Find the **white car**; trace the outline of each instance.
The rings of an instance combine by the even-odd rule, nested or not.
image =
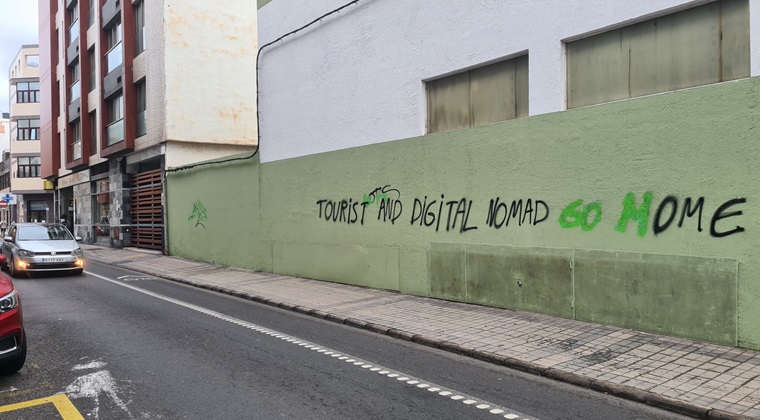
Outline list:
[[[82,238],[75,238],[64,225],[56,223],[18,223],[12,225],[2,245],[2,253],[6,256],[10,274],[14,277],[23,272],[40,272],[63,271],[75,274],[82,274],[84,266],[84,254],[78,243]]]

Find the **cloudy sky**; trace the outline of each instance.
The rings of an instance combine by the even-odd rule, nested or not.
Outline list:
[[[0,0],[0,111],[5,112],[9,110],[8,86],[9,72],[12,62],[22,45],[31,44],[38,44],[38,21],[37,6],[38,0]]]

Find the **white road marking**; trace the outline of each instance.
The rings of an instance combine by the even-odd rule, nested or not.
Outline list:
[[[146,295],[213,317],[264,334],[286,341],[290,339],[297,339],[299,346],[316,351],[323,349],[332,352],[331,358],[339,354],[333,349],[327,349],[300,339],[245,321],[227,315],[143,289],[94,273],[87,271],[87,274]],[[375,371],[374,368],[369,370],[391,378],[397,378],[402,376],[412,380],[405,383],[412,385],[411,382],[415,382],[416,388],[433,390],[434,389],[443,389],[437,394],[445,397],[449,396],[453,401],[462,401],[468,405],[479,403],[477,407],[493,408],[490,413],[500,415],[507,412],[503,417],[510,420],[521,418],[525,420],[536,420],[536,418],[518,412],[462,393],[458,393],[439,385],[421,381],[413,376],[378,366],[381,370]],[[340,355],[337,359],[358,366],[368,365],[375,366],[366,361],[350,356]],[[326,354],[325,351],[319,354]]]
[[[100,361],[93,361],[93,362],[86,364],[81,365],[77,365],[72,368],[72,371],[82,370],[95,369],[100,369],[108,365],[104,362]]]
[[[94,419],[99,419],[99,401],[102,393],[108,397],[132,419],[134,418],[130,412],[126,404],[118,397],[117,393],[119,390],[114,379],[107,370],[102,370],[97,372],[81,376],[75,379],[65,390],[65,394],[71,399],[84,398],[90,398],[94,399],[95,407],[90,415]]]

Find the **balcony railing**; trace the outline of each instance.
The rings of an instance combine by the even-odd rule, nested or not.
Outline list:
[[[147,134],[146,115],[146,111],[142,111],[137,114],[137,126],[136,137],[139,137],[144,135]]]
[[[82,158],[82,145],[81,140],[70,145],[70,151],[69,155],[70,157],[70,161],[74,161]]]
[[[124,123],[122,119],[110,124],[106,129],[107,134],[106,145],[111,146],[119,142],[124,140]]]
[[[69,89],[69,99],[70,97],[69,103],[73,103],[73,102],[81,97],[81,80],[78,80],[78,81],[71,85]]]
[[[78,19],[77,20],[73,22],[68,31],[69,42],[69,46],[70,45],[79,37],[80,27]]]
[[[122,65],[123,61],[122,47],[122,43],[120,42],[109,51],[107,55],[107,73],[110,73],[121,65]]]

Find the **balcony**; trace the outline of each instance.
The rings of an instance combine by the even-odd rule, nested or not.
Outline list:
[[[68,31],[68,35],[69,45],[74,44],[75,41],[79,38],[80,32],[80,26],[78,18],[77,20],[73,22]]]
[[[68,45],[66,49],[66,64],[70,65],[78,58],[79,54],[79,44],[80,32],[79,19],[72,24],[67,33],[68,39]]]
[[[82,144],[81,140],[69,145],[69,162],[78,160],[82,158]]]
[[[123,48],[121,42],[116,45],[108,52],[107,57],[107,74],[110,73],[121,66],[123,63]]]
[[[70,104],[81,97],[81,80],[79,80],[73,84],[69,87],[69,104]]]
[[[101,26],[103,29],[107,29],[120,15],[121,7],[120,0],[108,0],[103,5],[101,11],[101,15],[102,19]]]
[[[107,136],[106,141],[106,146],[111,146],[124,140],[124,120],[122,119],[108,125],[106,131]]]

